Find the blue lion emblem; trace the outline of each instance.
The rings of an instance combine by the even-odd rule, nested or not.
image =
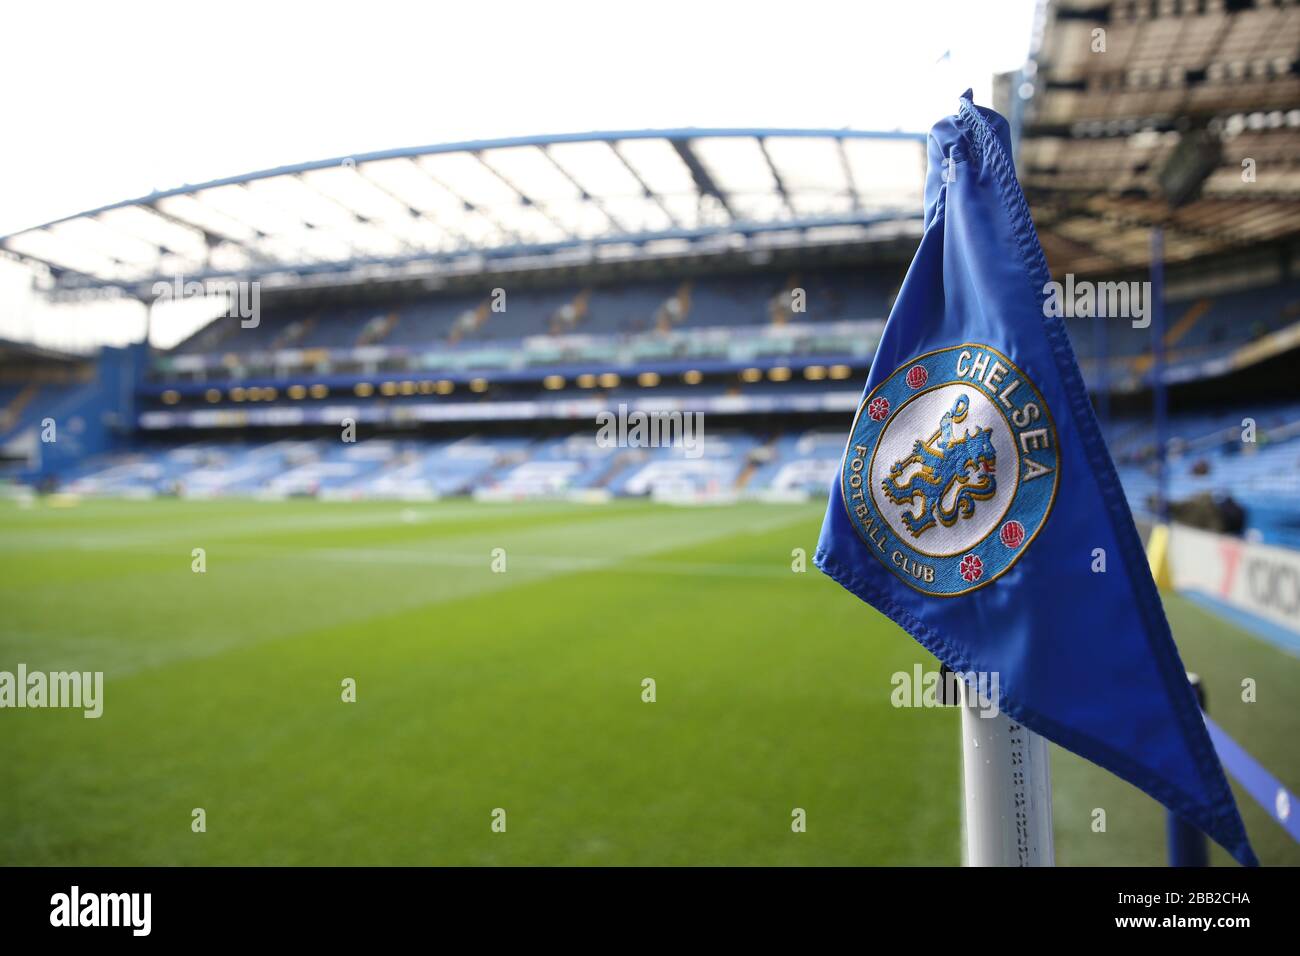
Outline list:
[[[911,455],[895,462],[882,483],[884,492],[893,503],[909,506],[902,516],[913,537],[918,537],[937,523],[950,527],[975,513],[975,502],[992,498],[996,492],[996,454],[990,428],[967,431],[960,437],[954,436],[954,426],[964,421],[969,413],[969,396],[962,394],[941,418],[939,429],[926,441],[916,440]],[[904,472],[917,463],[921,466],[906,483],[901,483]],[[919,510],[911,509],[919,503]]]

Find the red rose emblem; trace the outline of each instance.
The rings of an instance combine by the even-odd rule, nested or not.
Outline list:
[[[883,397],[877,397],[870,402],[867,409],[869,417],[874,421],[878,422],[882,421],[888,416],[890,409],[890,405],[887,399]]]
[[[982,576],[983,570],[983,564],[981,559],[976,555],[972,553],[967,555],[962,558],[959,566],[959,572],[964,580],[968,582],[975,582]]]

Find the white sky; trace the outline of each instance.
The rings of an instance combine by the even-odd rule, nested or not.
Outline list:
[[[894,0],[743,2],[657,0],[653,3],[477,0],[459,3],[243,3],[8,3],[0,14],[3,152],[0,164],[0,234],[159,189],[290,163],[381,149],[475,138],[596,130],[698,126],[777,126],[923,130],[954,110],[957,96],[969,85],[988,104],[992,74],[1021,66],[1028,51],[1035,0]],[[135,303],[52,307],[30,296],[28,270],[0,260],[0,335],[71,347],[139,338],[144,310]],[[162,315],[154,339],[163,346],[183,335],[196,320]]]

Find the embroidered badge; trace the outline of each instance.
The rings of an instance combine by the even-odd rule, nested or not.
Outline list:
[[[967,344],[927,353],[901,366],[865,397],[853,427],[842,470],[842,492],[850,520],[871,551],[894,574],[919,591],[938,596],[956,596],[990,584],[1013,567],[1048,520],[1058,486],[1059,450],[1053,418],[1039,390],[1006,356],[985,345]]]

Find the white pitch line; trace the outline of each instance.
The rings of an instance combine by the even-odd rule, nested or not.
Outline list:
[[[699,576],[712,575],[717,576],[781,578],[794,574],[782,561],[782,568],[737,564],[709,563],[675,563],[638,561],[617,556],[584,558],[546,555],[533,555],[510,552],[508,559],[511,567],[520,570],[536,569],[554,572],[602,572]],[[462,567],[486,567],[487,561],[483,556],[432,552],[351,550],[345,549],[321,549],[299,554],[303,558],[365,564],[376,563]]]

